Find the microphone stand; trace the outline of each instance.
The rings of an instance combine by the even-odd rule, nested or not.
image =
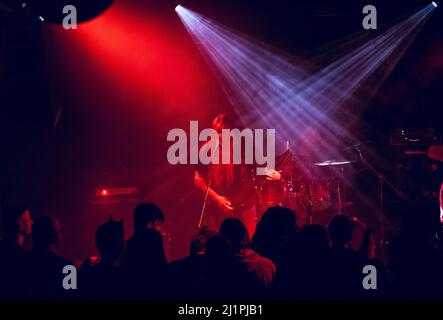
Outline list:
[[[208,197],[209,195],[209,191],[211,187],[213,175],[213,173],[211,170],[209,177],[206,190],[201,212],[200,215],[200,217],[198,225],[198,229],[200,229],[202,226],[206,209]],[[217,154],[217,158],[219,153],[218,153],[220,142],[220,137],[217,142],[216,152]]]
[[[379,197],[380,231],[380,244],[386,244],[385,239],[385,230],[384,215],[385,217],[384,210],[384,186],[385,184],[393,190],[397,195],[401,196],[402,192],[395,187],[390,181],[385,178],[383,174],[379,171],[370,163],[367,160],[363,155],[359,145],[356,145],[355,148],[358,154],[360,159],[365,166],[371,171],[377,175],[379,183]]]
[[[201,229],[205,213],[207,202],[208,197],[210,188],[212,181],[212,173],[211,175],[208,182],[206,190],[204,199],[202,208],[198,225],[198,229]]]

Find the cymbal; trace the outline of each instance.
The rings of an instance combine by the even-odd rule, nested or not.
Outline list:
[[[356,161],[348,160],[327,160],[325,161],[314,163],[314,166],[337,166],[350,164],[355,162]]]

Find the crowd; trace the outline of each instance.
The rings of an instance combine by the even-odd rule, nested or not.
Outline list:
[[[400,232],[386,247],[386,259],[377,259],[373,253],[373,231],[368,227],[358,250],[352,248],[355,221],[344,215],[335,215],[327,226],[317,225],[298,226],[296,212],[284,207],[271,207],[263,214],[251,239],[245,226],[238,218],[226,218],[217,231],[204,226],[191,242],[188,257],[175,261],[166,261],[161,229],[166,216],[159,207],[152,203],[141,203],[134,210],[134,233],[126,240],[123,221],[115,221],[111,218],[96,229],[95,243],[100,255],[98,259],[88,258],[78,268],[76,290],[66,290],[62,284],[66,275],[62,271],[65,266],[75,264],[56,253],[59,235],[63,230],[55,219],[43,216],[32,220],[29,209],[25,206],[14,206],[4,211],[2,221],[4,236],[0,242],[0,298],[5,299],[223,299],[249,298],[272,299],[358,299],[407,298],[438,298],[442,296],[443,286],[443,253],[438,232],[428,224],[419,222],[426,214],[427,206],[411,205],[405,214]],[[368,273],[363,270],[369,265],[377,273],[370,276],[370,288],[362,284],[368,283]],[[32,249],[24,250],[24,244],[27,237],[32,238]]]

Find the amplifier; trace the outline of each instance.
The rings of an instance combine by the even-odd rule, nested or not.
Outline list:
[[[138,194],[138,188],[136,187],[120,187],[118,188],[107,188],[97,189],[96,192],[96,196],[101,197],[105,197],[134,195]]]

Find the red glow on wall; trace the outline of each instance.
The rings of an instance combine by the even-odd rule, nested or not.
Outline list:
[[[61,67],[68,69],[64,72],[77,86],[82,85],[82,90],[94,95],[106,86],[118,89],[101,93],[119,97],[146,110],[157,105],[154,111],[168,116],[191,111],[203,111],[202,104],[206,105],[211,98],[215,83],[203,59],[186,32],[180,20],[172,9],[170,14],[149,9],[149,5],[145,5],[145,11],[134,7],[135,1],[117,1],[104,13],[92,20],[79,24],[77,30],[65,30],[59,25],[46,25],[46,39],[51,50],[57,50],[58,57],[66,64]],[[116,99],[109,99],[112,103]]]

